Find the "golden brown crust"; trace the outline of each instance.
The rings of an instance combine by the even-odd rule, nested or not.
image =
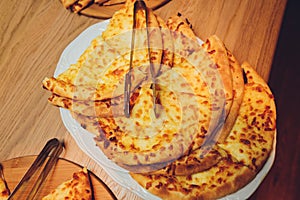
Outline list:
[[[166,23],[170,30],[183,33],[185,35],[189,38],[195,41],[197,40],[196,36],[191,28],[191,25],[189,24],[187,18],[185,21],[182,17],[178,15],[174,15],[169,18],[168,19]]]
[[[215,199],[219,198],[236,191],[247,184],[251,180],[255,177],[255,173],[248,168],[238,163],[233,162],[229,159],[224,159],[216,165],[209,169],[203,172],[194,174],[189,176],[172,176],[156,174],[147,175],[137,174],[130,173],[131,176],[142,186],[152,193],[164,199],[184,199],[188,200],[195,199]]]
[[[215,165],[223,158],[220,152],[215,149],[210,149],[204,150],[200,148],[200,149],[195,150],[190,153],[179,158],[172,162],[162,163],[157,163],[153,165],[134,165],[126,166],[125,168],[132,172],[135,172],[149,174],[170,175],[174,175],[187,176],[196,173],[204,171]]]
[[[107,99],[113,97],[113,92],[115,88],[108,88],[107,84],[102,84],[97,87],[98,88],[86,86],[76,86],[57,79],[53,77],[49,78],[44,78],[43,83],[44,88],[48,90],[57,95],[71,99],[84,100],[102,100]]]
[[[65,8],[70,8],[70,6],[74,4],[74,2],[75,4],[77,0],[62,0],[62,3]]]
[[[249,63],[245,61],[245,62],[242,63],[241,67],[245,74],[246,78],[245,83],[246,81],[246,84],[250,85],[255,83],[260,85],[263,86],[266,91],[270,94],[272,94],[272,92],[269,87],[265,80],[257,73],[254,67],[249,64]]]
[[[227,52],[228,58],[233,80],[233,98],[232,105],[227,116],[224,124],[219,134],[218,138],[218,142],[222,143],[226,139],[232,128],[233,127],[237,117],[243,98],[244,92],[244,85],[243,74],[242,69],[239,63],[232,53],[227,49]]]
[[[268,158],[271,151],[272,151],[276,128],[276,108],[273,94],[271,92],[268,86],[249,64],[241,64],[246,74],[247,80],[249,80],[245,87],[245,91],[243,101],[239,113],[239,115],[232,130],[224,143],[219,144],[220,147],[224,149],[240,162],[243,163],[253,170],[258,171],[260,170]]]
[[[54,105],[60,107],[70,110],[76,113],[80,113],[87,116],[94,117],[98,116],[105,117],[109,117],[113,116],[113,109],[114,110],[116,110],[116,106],[121,106],[121,105],[118,101],[117,104],[114,109],[114,105],[111,101],[111,99],[102,101],[79,101],[73,100],[69,98],[62,97],[55,95],[53,95],[48,98],[49,102]],[[112,99],[117,101],[117,100],[121,101],[121,97],[117,97],[117,98]],[[122,111],[118,113],[114,113],[114,114],[118,115],[122,115]]]
[[[92,190],[90,186],[90,184],[88,172],[86,168],[83,168],[81,171],[73,173],[73,177],[69,180],[62,183],[54,190],[50,193],[42,198],[42,200],[47,200],[66,199],[74,199],[91,200],[92,198]]]
[[[213,35],[208,38],[202,45],[212,59],[216,65],[223,83],[224,90],[226,101],[225,108],[226,116],[228,116],[230,110],[232,105],[233,97],[233,82],[231,70],[229,61],[226,48],[223,42],[215,35]]]
[[[93,0],[77,0],[76,2],[71,5],[70,6],[69,8],[75,13],[79,13],[80,11],[84,9],[89,5],[93,3]]]
[[[154,172],[151,172],[151,174],[163,174],[174,175],[185,176],[201,172],[206,170],[210,168],[218,163],[222,157],[220,153],[220,152],[215,149],[210,149],[206,150],[201,148],[198,149],[193,151],[187,155],[182,157],[167,165],[162,169]]]
[[[124,95],[111,99],[109,99],[101,101],[90,101],[76,100],[64,97],[62,97],[54,94],[48,98],[48,101],[54,105],[60,107],[67,109],[75,113],[77,113],[83,116],[87,116],[88,118],[92,119],[92,117],[113,117],[123,116],[124,114],[123,110],[124,102]],[[130,104],[130,108],[134,105],[136,100],[139,95],[139,88],[138,88],[131,93]]]
[[[221,157],[221,156],[218,151],[214,150],[211,150],[207,153],[203,153],[201,148],[194,151],[187,156],[181,158],[167,166],[167,171],[173,175],[188,175],[200,172],[208,169],[216,164],[220,161]]]

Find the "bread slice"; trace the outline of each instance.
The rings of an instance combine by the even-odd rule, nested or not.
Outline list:
[[[92,191],[89,177],[87,169],[84,167],[82,170],[73,174],[73,178],[62,183],[59,186],[46,196],[43,197],[42,200],[53,200],[72,199],[91,200],[92,198]]]

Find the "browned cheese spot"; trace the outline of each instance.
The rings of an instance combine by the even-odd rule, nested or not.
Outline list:
[[[151,187],[152,187],[152,182],[147,182],[145,188],[148,189]]]
[[[155,187],[158,189],[160,189],[163,185],[160,181]]]
[[[245,139],[240,139],[240,142],[244,144],[249,146],[251,144],[249,140]]]

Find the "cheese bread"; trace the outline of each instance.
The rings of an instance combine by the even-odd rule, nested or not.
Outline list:
[[[42,200],[58,200],[71,199],[92,200],[92,191],[89,178],[88,172],[86,168],[83,168],[82,170],[73,174],[73,178],[62,183],[55,189],[50,193],[42,198]]]

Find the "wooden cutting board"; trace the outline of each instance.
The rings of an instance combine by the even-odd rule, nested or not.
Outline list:
[[[103,3],[99,4],[92,4],[90,5],[86,8],[79,12],[81,13],[78,13],[86,16],[98,18],[102,19],[106,19],[111,18],[114,13],[122,8],[123,5],[124,7],[125,0],[103,0]],[[167,3],[172,0],[144,0],[147,6],[152,9],[154,10],[158,8],[159,8]]]
[[[44,183],[37,196],[37,199],[41,199],[41,198],[49,193],[59,185],[63,182],[72,179],[73,173],[81,170],[83,167],[77,164],[72,162],[65,159],[60,158],[54,168],[50,173]],[[32,164],[36,157],[37,156],[24,156],[26,157],[21,157],[8,160],[1,163],[6,181],[10,191],[12,191]],[[96,176],[90,172],[90,175],[93,187],[94,192],[95,200],[113,200],[117,199],[108,187]],[[26,187],[24,192],[26,192]],[[28,187],[30,188],[30,184]]]

